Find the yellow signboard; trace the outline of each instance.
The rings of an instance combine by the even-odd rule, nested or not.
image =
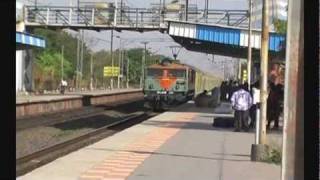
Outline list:
[[[119,76],[120,72],[120,68],[119,67],[115,67],[107,66],[105,67],[104,68],[104,77],[114,77]]]

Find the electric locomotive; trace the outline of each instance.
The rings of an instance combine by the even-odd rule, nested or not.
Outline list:
[[[194,70],[188,66],[182,64],[174,63],[168,60],[164,60],[160,63],[151,65],[146,69],[146,74],[143,91],[144,92],[145,106],[151,108],[155,111],[160,110],[164,108],[168,108],[186,102],[194,97],[195,91],[195,76],[196,74]]]

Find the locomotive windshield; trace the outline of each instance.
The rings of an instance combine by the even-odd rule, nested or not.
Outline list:
[[[160,69],[148,69],[147,71],[147,75],[150,76],[156,77],[157,76],[162,76],[162,70]]]
[[[170,76],[184,78],[185,76],[185,70],[169,70],[169,74]]]

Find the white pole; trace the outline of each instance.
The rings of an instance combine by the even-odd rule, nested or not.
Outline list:
[[[111,42],[109,43],[111,43],[110,47],[111,55],[111,61],[112,75],[110,79],[110,87],[112,91],[113,89],[113,73],[114,63],[113,48],[113,29],[111,29]]]
[[[118,25],[117,24],[117,16],[118,8],[118,4],[117,0],[115,0],[115,6],[114,19],[114,26]]]
[[[64,59],[64,47],[62,44],[62,48],[61,52],[62,50],[61,55],[61,80],[63,80],[64,71],[63,73],[64,70],[63,67],[64,63],[63,65],[64,61],[63,63]]]
[[[128,56],[127,58],[127,70],[126,83],[127,88],[129,88],[129,65],[130,61]]]
[[[251,40],[252,32],[251,25],[252,9],[252,0],[249,0],[249,26],[248,43],[248,51],[247,68],[247,77],[248,75],[247,80],[249,88],[251,84],[251,73],[252,55]]]
[[[119,46],[118,57],[119,55],[118,60],[119,75],[118,73],[117,77],[117,87],[119,90],[120,86],[120,73],[121,59],[121,38],[119,38],[119,44],[120,42]]]
[[[259,106],[257,103],[256,112],[256,120],[255,125],[256,125],[255,144],[259,144],[259,139],[260,125],[260,108],[257,106]]]
[[[84,32],[85,31],[81,30],[81,47],[80,62],[80,84],[79,82],[80,86],[80,90],[81,88],[82,81],[83,75],[83,64],[84,48]]]
[[[261,62],[260,66],[261,71],[260,76],[261,76],[260,83],[260,100],[261,104],[260,117],[261,118],[260,123],[260,129],[259,134],[260,132],[259,139],[259,144],[266,144],[266,126],[265,126],[267,118],[267,98],[268,94],[267,90],[268,82],[268,58],[269,44],[268,46],[269,40],[269,11],[268,0],[263,0],[263,15],[262,25],[261,46]]]
[[[124,59],[123,61],[124,57],[124,47],[122,47],[121,56],[121,72],[120,70],[121,74],[121,89],[123,86],[123,82],[124,72],[123,74],[124,70]]]
[[[91,54],[90,65],[90,90],[93,90],[93,54]]]

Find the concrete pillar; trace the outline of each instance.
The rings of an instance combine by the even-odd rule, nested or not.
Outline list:
[[[24,51],[20,50],[18,51],[16,51],[16,93],[23,90],[23,74],[24,70],[23,69],[24,65],[23,64],[24,60],[23,62]]]
[[[32,49],[28,49],[30,50],[26,50],[26,56],[25,56],[23,65],[24,69],[24,75],[23,79],[24,87],[25,91],[30,92],[33,90],[32,68],[33,64],[33,54]]]
[[[24,83],[25,61],[25,57],[26,53],[25,50],[17,50],[16,53],[16,93],[19,92],[23,91],[25,90]],[[24,32],[25,30],[25,25],[23,21],[20,21],[16,22],[16,31],[19,32]]]

